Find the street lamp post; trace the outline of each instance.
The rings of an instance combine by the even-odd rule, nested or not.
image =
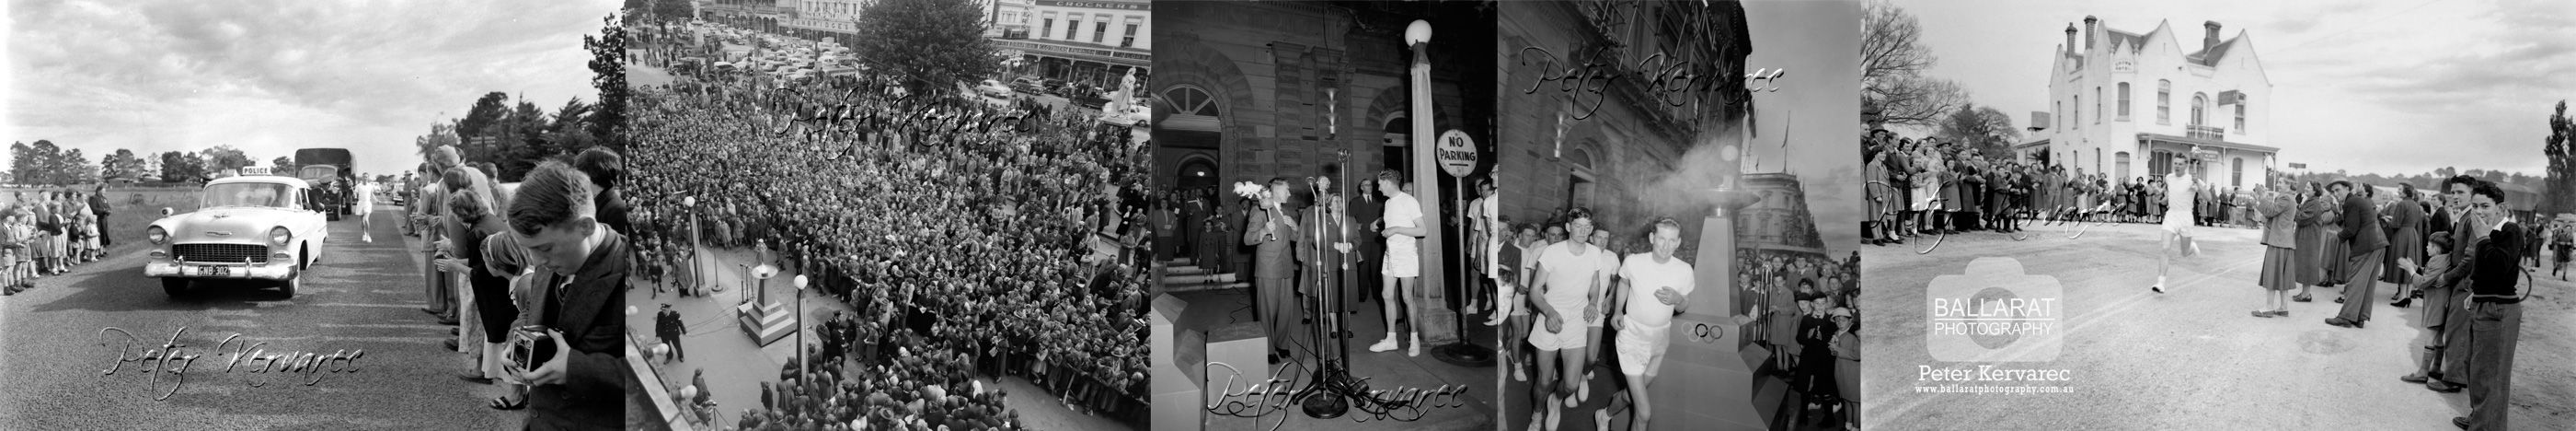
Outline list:
[[[799,274],[792,280],[797,291],[796,298],[796,308],[794,309],[797,327],[797,352],[799,388],[807,388],[810,383],[810,361],[807,357],[807,347],[805,343],[805,334],[808,330],[802,319],[806,314],[801,305],[804,292],[808,285],[808,279],[805,275]]]
[[[683,210],[688,213],[690,222],[688,227],[690,234],[691,245],[688,262],[690,266],[690,288],[694,289],[703,287],[704,269],[699,260],[702,243],[701,235],[698,231],[698,213],[694,208],[696,200],[693,195],[683,198]]]

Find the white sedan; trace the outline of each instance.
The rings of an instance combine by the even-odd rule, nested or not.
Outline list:
[[[301,285],[303,275],[320,256],[327,234],[325,214],[312,209],[310,188],[307,182],[293,177],[262,175],[245,175],[212,180],[200,192],[200,209],[191,213],[168,215],[148,226],[146,238],[153,246],[144,270],[146,276],[161,279],[166,294],[176,297],[184,294],[190,281],[197,279],[265,280],[278,282],[280,290],[291,298]]]

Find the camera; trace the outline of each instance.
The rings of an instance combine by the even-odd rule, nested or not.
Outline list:
[[[530,370],[550,360],[558,353],[552,336],[547,334],[544,327],[531,325],[517,328],[509,338],[506,357],[507,365],[520,370]]]

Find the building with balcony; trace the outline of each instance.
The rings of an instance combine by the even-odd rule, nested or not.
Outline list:
[[[2164,22],[2143,34],[2112,29],[2090,15],[2079,26],[2072,24],[2065,30],[2065,45],[2053,53],[2048,115],[2034,115],[2032,140],[2015,146],[2023,159],[2042,159],[2073,172],[2106,174],[2123,179],[2166,174],[2178,157],[2193,175],[2221,188],[2261,187],[2277,164],[2279,148],[2268,146],[2270,83],[2249,36],[2243,31],[2222,41],[2219,22],[2204,22],[2204,37],[2195,45],[2181,45],[2179,35]]]
[[[992,3],[995,10],[992,16],[991,31],[998,39],[1025,39],[1029,37],[1030,31],[1029,17],[1033,6],[1033,0],[997,0]]]
[[[1021,73],[1047,78],[1092,85],[1114,92],[1122,75],[1132,69],[1144,76],[1151,66],[1152,3],[1140,0],[1022,0],[1027,2],[1020,19],[1033,25],[1026,28],[1023,38],[995,38],[993,47],[1005,55],[1017,55],[1026,65]],[[999,8],[996,14],[1013,9],[1007,6],[987,6]],[[1006,36],[1010,33],[1005,28],[1000,34]]]

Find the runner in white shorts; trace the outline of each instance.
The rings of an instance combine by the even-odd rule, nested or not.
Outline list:
[[[2192,225],[2192,212],[2194,201],[2192,186],[2194,179],[2185,175],[2182,161],[2176,161],[2174,167],[2164,179],[2166,188],[2167,210],[2162,220],[2159,253],[2159,270],[2156,283],[2150,287],[2152,292],[2165,293],[2166,274],[2176,246],[2180,245],[2192,248],[2196,255],[2196,244],[2182,244],[2177,240],[2190,237],[2187,229]]]
[[[1584,384],[1581,371],[1586,368],[1586,335],[1585,316],[1601,312],[1592,299],[1605,289],[1601,285],[1605,251],[1585,243],[1594,226],[1587,209],[1578,208],[1569,212],[1566,228],[1569,234],[1567,240],[1548,246],[1541,252],[1535,272],[1539,281],[1533,303],[1543,317],[1533,325],[1528,342],[1540,350],[1540,384],[1532,386],[1535,401],[1547,405],[1547,409],[1534,413],[1533,428],[1542,418],[1552,424],[1561,418],[1561,408],[1577,402],[1574,395]],[[1557,357],[1551,362],[1550,353]]]
[[[1599,271],[1604,292],[1589,299],[1593,302],[1600,305],[1599,309],[1585,315],[1586,335],[1585,346],[1605,346],[1602,340],[1612,307],[1609,296],[1616,287],[1614,275],[1619,274],[1622,257],[1617,250],[1622,249],[1613,242],[1609,229],[1597,229],[1588,237],[1588,243],[1606,252],[1596,255],[1604,262]],[[1588,382],[1593,379],[1596,370],[1609,365],[1611,349],[1605,348],[1590,349],[1593,355],[1586,360],[1592,365],[1584,370],[1583,380]],[[1577,389],[1576,401],[1589,401],[1589,384]]]
[[[1395,350],[1401,341],[1396,321],[1407,314],[1406,302],[1415,296],[1420,256],[1416,243],[1419,237],[1427,234],[1423,212],[1417,199],[1401,190],[1401,174],[1392,170],[1379,172],[1377,190],[1389,199],[1384,205],[1382,235],[1386,237],[1386,247],[1381,267],[1383,286],[1391,287],[1381,291],[1384,320],[1388,332],[1386,338],[1370,347],[1371,352],[1385,352]],[[1407,354],[1420,357],[1422,348],[1419,331],[1410,331],[1413,343]]]
[[[353,193],[356,207],[355,211],[360,219],[361,238],[363,242],[372,242],[371,231],[371,222],[370,218],[373,211],[374,202],[373,196],[378,188],[371,182],[361,179],[354,182]]]
[[[1629,396],[1636,411],[1631,422],[1631,430],[1645,430],[1652,412],[1645,388],[1657,374],[1670,342],[1669,334],[1673,316],[1687,308],[1688,297],[1695,288],[1695,277],[1692,265],[1673,256],[1681,241],[1680,225],[1668,218],[1658,220],[1649,238],[1654,251],[1627,256],[1618,274],[1625,287],[1618,288],[1618,332],[1614,342],[1619,366],[1627,380]],[[1607,418],[1609,410],[1606,406],[1601,418]]]

